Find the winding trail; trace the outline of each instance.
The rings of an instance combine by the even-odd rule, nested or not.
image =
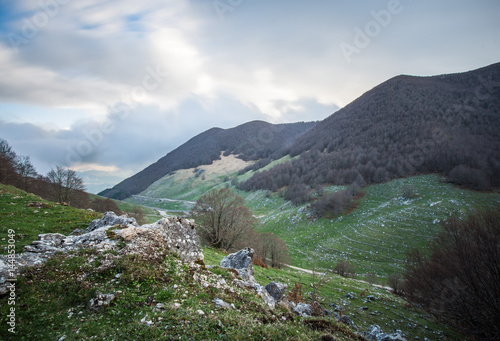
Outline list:
[[[312,270],[302,268],[294,266],[287,264],[282,264],[285,266],[292,269],[306,273],[311,274],[316,274],[320,276],[325,276],[327,272],[315,272]],[[363,280],[353,279],[352,280],[362,283],[366,284],[370,284],[375,287],[391,291],[394,290],[390,287],[371,283]]]

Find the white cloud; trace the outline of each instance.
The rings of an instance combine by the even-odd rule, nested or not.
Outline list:
[[[79,161],[81,168],[87,164],[92,169],[103,167],[139,170],[196,134],[213,126],[230,127],[256,118],[277,122],[317,120],[329,115],[339,106],[344,106],[374,86],[398,74],[433,74],[464,71],[496,62],[500,51],[497,14],[500,3],[491,1],[478,3],[460,1],[452,8],[444,1],[429,3],[402,1],[405,9],[348,64],[339,47],[343,41],[352,42],[355,27],[363,27],[371,19],[370,10],[384,10],[388,1],[353,4],[319,0],[313,4],[299,1],[246,1],[220,19],[210,1],[166,0],[74,0],[60,6],[56,14],[16,53],[7,42],[0,43],[0,103],[9,104],[9,112],[0,112],[0,133],[11,138],[20,151],[46,164],[66,161],[69,146],[74,148],[86,138],[83,132],[98,128],[100,122],[113,121],[116,130],[107,134],[101,143]],[[11,3],[20,16],[29,20],[42,10],[37,1],[20,0]],[[24,21],[13,17],[0,27],[12,33],[22,34]],[[130,113],[122,120],[112,107],[126,104]],[[43,118],[36,119],[35,109],[23,116],[23,108],[38,108]]]

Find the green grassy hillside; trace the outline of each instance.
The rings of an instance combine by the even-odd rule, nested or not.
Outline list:
[[[385,276],[403,269],[405,255],[408,249],[414,247],[425,248],[428,242],[441,231],[441,221],[451,213],[463,216],[475,209],[500,205],[500,195],[496,193],[483,193],[457,188],[441,181],[438,175],[424,175],[395,180],[382,184],[367,186],[364,190],[366,195],[358,201],[358,207],[350,213],[331,219],[313,219],[307,206],[295,207],[276,197],[266,198],[266,194],[257,192],[247,196],[248,203],[261,217],[263,231],[274,232],[286,241],[291,251],[294,263],[307,268],[312,262],[323,268],[332,268],[339,259],[345,258],[356,265],[358,273],[372,272],[380,276]],[[416,189],[417,197],[410,200],[402,198],[402,194],[404,186],[411,186]]]
[[[402,271],[406,251],[411,247],[425,248],[428,242],[441,231],[441,222],[451,213],[463,215],[475,209],[500,205],[500,194],[493,192],[480,192],[463,189],[446,183],[439,175],[423,175],[394,180],[386,183],[367,186],[363,189],[366,195],[357,201],[358,207],[348,214],[344,214],[330,219],[316,219],[310,209],[310,205],[295,206],[281,198],[278,194],[265,191],[250,192],[238,191],[228,182],[209,183],[197,180],[200,184],[176,181],[175,173],[144,193],[170,198],[194,200],[209,189],[227,185],[244,197],[248,205],[261,222],[259,230],[278,234],[289,246],[294,265],[310,268],[313,263],[319,268],[332,269],[338,260],[345,259],[356,265],[357,273],[362,274],[370,272],[384,278],[393,273]],[[408,185],[416,190],[416,198],[408,200],[402,197],[403,189]],[[337,191],[344,188],[337,186],[325,187],[325,192]],[[238,179],[249,175],[245,174]]]
[[[216,278],[224,278],[227,283],[231,282],[231,271],[217,267],[225,253],[205,247],[205,263],[216,267],[187,266],[170,254],[159,264],[149,264],[133,257],[118,258],[111,269],[101,270],[103,257],[90,249],[59,255],[43,265],[27,270],[17,281],[16,335],[10,334],[6,328],[0,328],[0,340],[57,340],[64,336],[66,340],[98,339],[103,340],[153,339],[158,340],[319,340],[322,335],[332,335],[338,340],[358,340],[353,330],[342,324],[338,324],[333,316],[302,318],[281,307],[272,312],[263,306],[261,298],[250,290],[237,289],[233,291],[205,287],[195,280],[195,274]],[[362,333],[373,324],[378,324],[387,332],[400,328],[411,341],[420,338],[458,340],[464,339],[448,327],[435,321],[430,317],[384,289],[329,273],[324,276],[313,275],[290,269],[266,269],[255,267],[255,277],[259,283],[266,284],[273,280],[285,283],[291,288],[297,283],[301,285],[302,301],[311,302],[313,293],[323,308],[350,317]],[[75,228],[84,228],[100,214],[54,204],[9,186],[0,186],[2,234],[8,228],[16,229],[16,241],[19,248],[36,239],[37,233],[56,232],[68,234]],[[290,205],[278,197],[266,197],[265,193],[254,193],[246,198],[256,207],[256,212],[274,212],[271,219],[283,219],[281,226],[289,226],[285,219],[290,214],[306,215],[306,213],[292,213],[302,209]],[[98,309],[90,309],[89,301],[99,294],[113,293],[115,297],[111,304]],[[222,310],[215,307],[213,298],[220,298],[235,305],[238,310]],[[8,308],[6,296],[0,299],[0,324],[5,326]],[[39,203],[37,208],[27,206],[33,202]],[[354,298],[345,298],[348,292],[354,294]],[[375,298],[371,301],[366,298],[370,295]],[[392,194],[386,192],[389,200]],[[158,309],[157,303],[164,305]]]
[[[92,220],[102,217],[102,214],[98,213],[62,205],[44,200],[33,194],[27,193],[14,187],[0,184],[0,241],[6,242],[9,228],[15,230],[16,250],[17,253],[21,252],[23,247],[28,244],[37,239],[38,234],[47,233],[59,233],[67,235],[76,229],[85,229]],[[5,254],[7,245],[0,245],[0,253]]]

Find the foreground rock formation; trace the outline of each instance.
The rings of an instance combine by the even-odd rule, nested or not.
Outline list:
[[[239,278],[234,280],[235,284],[241,287],[252,288],[261,296],[264,301],[270,308],[274,309],[277,304],[286,302],[284,295],[287,285],[282,283],[272,282],[265,286],[262,286],[255,281],[252,258],[254,254],[254,250],[250,248],[245,248],[237,252],[224,257],[220,264],[221,267],[233,269],[238,272]]]
[[[158,259],[164,256],[166,252],[175,252],[181,260],[188,263],[198,260],[203,260],[203,255],[200,245],[199,237],[196,232],[194,221],[181,218],[164,218],[153,224],[138,226],[134,218],[130,218],[125,215],[118,216],[113,212],[106,212],[102,218],[93,221],[85,231],[75,230],[71,235],[67,236],[57,233],[40,234],[37,240],[24,247],[24,252],[9,258],[9,255],[0,255],[0,296],[8,292],[9,279],[17,276],[24,268],[41,264],[58,252],[67,252],[85,248],[93,248],[100,252],[108,250],[115,250],[120,254],[138,254],[147,259]]]

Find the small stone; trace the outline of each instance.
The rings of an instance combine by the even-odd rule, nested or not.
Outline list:
[[[202,316],[206,314],[201,310],[197,310],[198,315]]]
[[[310,304],[307,304],[300,302],[295,306],[294,311],[294,312],[303,317],[311,316],[312,312],[312,309]]]
[[[230,304],[218,298],[216,298],[212,301],[215,303],[216,307],[221,308],[230,308],[231,306]]]
[[[348,299],[355,299],[355,294],[351,292],[348,293],[344,296]]]

